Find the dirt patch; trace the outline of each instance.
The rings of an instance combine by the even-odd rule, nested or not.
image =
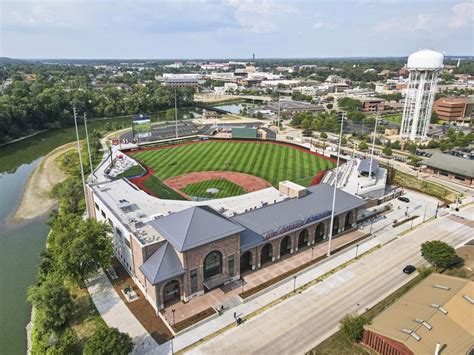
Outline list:
[[[242,187],[247,192],[251,192],[271,187],[271,184],[267,181],[261,178],[249,174],[233,172],[213,171],[206,171],[202,172],[195,172],[172,177],[164,180],[164,183],[177,190],[180,190],[188,185],[202,181],[216,179],[225,179],[233,183]]]
[[[63,172],[56,160],[61,155],[75,147],[76,143],[74,142],[59,147],[47,154],[33,172],[28,179],[19,204],[12,218],[16,222],[33,219],[46,213],[56,206],[57,202],[49,197],[49,193],[56,184],[63,181],[67,178],[67,174]]]

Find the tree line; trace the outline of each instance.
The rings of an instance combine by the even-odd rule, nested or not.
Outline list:
[[[71,175],[63,182],[55,186],[50,194],[61,202],[59,209],[53,212],[48,223],[51,229],[47,239],[47,247],[41,255],[37,284],[28,289],[28,300],[35,308],[34,323],[32,334],[32,354],[114,354],[125,355],[131,352],[134,346],[129,334],[120,333],[116,328],[108,328],[102,320],[95,321],[95,330],[83,340],[71,328],[83,315],[85,305],[77,301],[71,291],[83,287],[87,280],[97,272],[98,267],[106,268],[110,266],[113,253],[112,243],[109,234],[111,230],[109,225],[90,219],[83,219],[85,204],[81,182],[77,151],[73,150],[63,155],[60,162],[63,169]],[[100,161],[100,134],[95,130],[91,135],[91,153],[95,162]],[[86,162],[88,158],[85,149],[83,149],[83,158]],[[84,164],[87,174],[89,165]]]
[[[3,96],[0,96],[0,143],[12,140],[40,130],[59,128],[73,125],[73,118],[72,105],[76,106],[78,112],[86,112],[89,118],[112,117],[130,115],[141,113],[151,113],[174,107],[174,89],[162,86],[157,82],[132,85],[127,89],[120,89],[113,86],[106,86],[101,91],[91,86],[87,77],[77,76],[71,81],[67,81],[59,77],[51,77],[44,74],[38,74],[35,81],[15,80],[5,91]],[[190,88],[177,90],[178,106],[190,106],[193,102],[194,90]]]

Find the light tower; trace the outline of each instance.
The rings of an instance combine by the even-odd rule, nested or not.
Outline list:
[[[437,51],[424,49],[414,53],[408,57],[407,66],[409,73],[409,81],[406,91],[402,122],[400,133],[401,139],[407,139],[413,141],[420,139],[425,139],[427,135],[428,126],[431,116],[438,75],[439,71],[443,68],[444,55]]]

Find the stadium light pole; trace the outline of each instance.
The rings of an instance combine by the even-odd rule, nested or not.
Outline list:
[[[86,210],[89,216],[89,208],[88,204],[86,188],[85,177],[84,173],[82,157],[79,136],[77,120],[76,109],[74,105],[73,108],[73,113],[75,125],[77,143],[77,147],[79,158],[80,168],[83,186],[83,189],[86,206]]]
[[[280,112],[281,114],[280,110],[281,112],[280,103],[280,92],[278,92],[278,120],[278,126],[281,131],[282,126],[281,128],[281,117]]]
[[[372,145],[370,162],[369,167],[369,178],[372,179],[372,173],[373,157],[374,153],[375,139],[377,131],[377,127],[379,114],[378,107],[375,107],[376,115],[375,123],[375,127],[373,135]]]
[[[86,138],[88,153],[89,162],[90,166],[90,173],[92,176],[93,172],[93,165],[91,156],[89,139],[87,125],[87,116],[85,112],[83,115],[85,128]]]
[[[176,138],[178,138],[178,122],[177,105],[177,88],[175,88],[175,120],[176,134]]]
[[[337,154],[337,160],[336,165],[335,178],[333,190],[333,196],[331,214],[330,227],[329,231],[327,256],[329,257],[331,254],[331,246],[333,234],[334,220],[335,209],[336,195],[338,179],[340,156],[341,143],[343,130],[343,124],[345,116],[344,114],[342,115],[339,139]]]

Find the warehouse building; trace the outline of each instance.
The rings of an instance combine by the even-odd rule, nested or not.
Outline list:
[[[474,282],[468,280],[440,274],[432,274],[398,300],[374,319],[370,325],[364,326],[363,344],[375,350],[378,354],[387,355],[442,354],[474,354],[474,328],[473,324],[474,306]]]

